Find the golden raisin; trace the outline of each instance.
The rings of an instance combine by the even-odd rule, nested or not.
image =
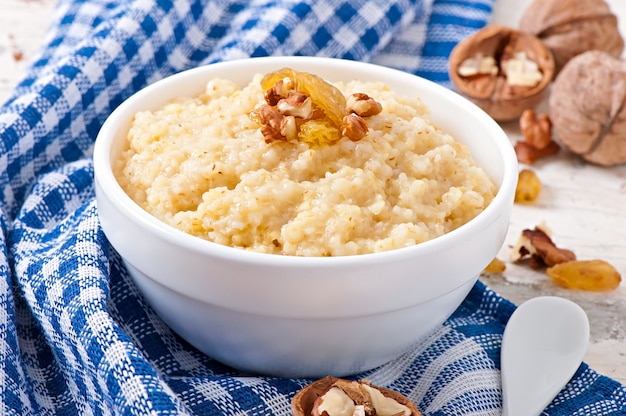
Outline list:
[[[268,73],[262,78],[261,83],[262,88],[266,91],[271,88],[280,80],[288,78],[293,82],[294,89],[303,93],[310,97],[312,101],[332,122],[336,128],[339,128],[346,113],[346,99],[342,92],[334,86],[318,76],[310,73],[298,71],[287,67]]]
[[[546,274],[559,285],[567,288],[591,291],[608,291],[617,288],[621,281],[621,275],[614,267],[605,261],[601,260],[575,260],[561,263],[560,263],[546,269]]]
[[[515,202],[519,203],[528,204],[534,202],[538,197],[541,190],[541,183],[535,172],[529,169],[522,169],[519,173],[517,186],[515,194]]]
[[[331,143],[340,139],[340,131],[335,127],[326,119],[322,119],[318,120],[310,120],[301,125],[298,137],[300,141],[310,144],[320,144]]]
[[[506,264],[501,260],[497,258],[495,258],[485,267],[484,271],[495,273],[500,273],[504,272],[506,268]]]

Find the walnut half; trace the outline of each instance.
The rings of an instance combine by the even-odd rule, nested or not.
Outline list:
[[[339,414],[344,414],[368,416],[421,416],[421,413],[409,399],[394,390],[372,385],[367,380],[353,381],[328,376],[310,384],[298,392],[292,400],[292,411],[294,416],[333,416]]]
[[[456,90],[475,103],[498,121],[516,120],[527,108],[535,108],[545,96],[554,73],[554,59],[547,47],[536,37],[502,25],[492,24],[480,30],[463,40],[452,50],[449,61],[449,76]]]

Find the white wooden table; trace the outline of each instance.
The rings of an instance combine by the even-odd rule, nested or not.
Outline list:
[[[543,189],[538,202],[531,206],[514,206],[508,237],[499,256],[506,260],[522,229],[545,223],[552,231],[556,245],[573,250],[582,259],[603,259],[613,264],[626,280],[626,165],[612,168],[602,168],[583,163],[577,158],[562,151],[558,156],[533,165],[543,184]],[[578,302],[587,312],[591,323],[592,340],[585,361],[594,369],[626,384],[626,281],[614,292],[600,294],[580,292],[558,288],[542,273],[509,263],[503,275],[481,277],[490,287],[516,303],[538,295],[548,294],[566,297]],[[1,0],[0,5],[0,102],[4,102],[22,75],[27,65],[37,55],[57,0]],[[496,0],[493,21],[515,27],[530,0]],[[626,37],[626,2],[622,0],[607,0],[619,18],[621,31]],[[513,141],[520,138],[516,123],[502,125]],[[545,102],[539,110],[548,111]]]
[[[510,264],[502,277],[494,276],[484,277],[483,281],[499,293],[517,303],[538,295],[557,295],[569,298],[580,304],[588,314],[591,326],[591,341],[585,361],[594,369],[626,384],[626,165],[610,168],[592,166],[565,152],[561,152],[557,157],[538,162],[531,166],[542,181],[543,188],[537,203],[528,206],[516,205],[513,211],[508,236],[499,257],[506,260],[511,252],[510,246],[515,244],[522,230],[544,222],[552,231],[553,239],[557,245],[574,251],[579,259],[604,259],[617,268],[624,280],[617,290],[607,293],[580,292],[559,288],[549,280],[544,273]],[[521,16],[531,0],[496,0],[493,21],[516,27]],[[621,33],[626,39],[626,3],[622,0],[606,0],[619,19]],[[502,124],[512,140],[520,139],[519,129],[516,123]],[[544,102],[537,111],[547,112],[548,108]]]

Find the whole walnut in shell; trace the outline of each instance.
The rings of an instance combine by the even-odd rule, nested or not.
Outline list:
[[[589,162],[605,166],[626,163],[626,62],[605,52],[596,50],[586,52],[572,59],[563,69],[555,79],[549,100],[550,116],[556,136],[563,146]]]
[[[519,23],[519,29],[524,32],[530,33],[541,39],[547,47],[551,50],[555,60],[555,75],[559,72],[567,62],[575,56],[587,51],[596,49],[604,51],[616,57],[620,56],[624,47],[624,41],[618,29],[618,20],[604,0],[534,0],[526,10]]]
[[[487,26],[461,41],[451,52],[449,60],[449,74],[456,91],[476,104],[498,121],[507,121],[517,119],[524,110],[536,107],[542,100],[553,77],[554,69],[554,61],[550,51],[539,39],[534,36],[503,25],[492,24]]]

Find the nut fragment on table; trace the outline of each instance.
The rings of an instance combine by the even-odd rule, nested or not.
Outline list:
[[[548,146],[552,140],[552,123],[548,114],[543,113],[537,114],[533,109],[527,109],[522,114],[519,121],[519,126],[525,141],[534,147],[540,149],[542,149]]]
[[[610,166],[626,163],[626,87],[626,61],[616,58],[605,52],[595,50],[583,53],[572,59],[555,79],[549,100],[549,110],[556,138],[563,147],[587,161],[602,166]]]
[[[519,27],[521,31],[535,35],[551,50],[555,61],[555,76],[573,57],[590,50],[602,50],[615,57],[621,56],[624,46],[624,40],[620,34],[617,17],[612,12],[608,4],[603,0],[534,0],[526,9],[520,20]]]
[[[353,381],[328,376],[310,384],[298,392],[292,400],[292,411],[294,416],[420,416],[421,414],[414,404],[403,395],[393,390],[373,385],[367,380]]]
[[[449,61],[449,75],[456,90],[475,103],[498,121],[516,120],[526,108],[535,108],[544,97],[554,74],[554,61],[551,53],[537,37],[502,25],[492,24],[478,31],[457,44],[451,53]]]
[[[518,161],[522,163],[528,164],[532,164],[538,160],[555,154],[560,150],[560,146],[554,141],[550,142],[549,146],[542,149],[537,148],[524,141],[519,141],[515,143],[514,148]]]
[[[514,148],[518,161],[522,163],[531,164],[540,159],[556,154],[560,149],[559,144],[553,140],[552,129],[552,123],[549,115],[544,113],[538,114],[532,109],[527,109],[522,112],[519,121],[520,130],[524,139],[515,143]]]
[[[524,229],[511,253],[511,261],[518,262],[525,260],[529,260],[529,266],[533,268],[542,268],[546,266],[550,267],[567,261],[576,260],[576,255],[570,250],[557,247],[550,237],[549,232],[545,226],[537,226],[533,229]]]

